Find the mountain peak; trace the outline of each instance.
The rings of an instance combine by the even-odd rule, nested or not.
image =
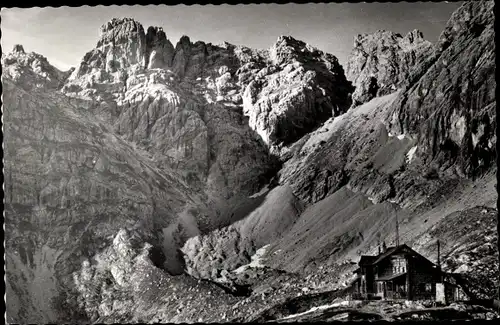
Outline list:
[[[416,30],[411,31],[404,37],[399,34],[391,31],[379,30],[371,34],[360,34],[355,38],[354,47],[348,60],[347,73],[348,79],[352,81],[356,87],[353,97],[353,101],[355,105],[361,104],[370,100],[376,96],[387,94],[394,91],[399,87],[406,82],[413,67],[430,53],[432,49],[432,43],[424,40],[422,31]],[[381,56],[388,58],[389,62],[382,63],[378,58]],[[398,68],[392,69],[386,69],[382,67],[386,65]]]
[[[138,42],[140,47],[145,39],[145,34],[143,26],[138,22],[131,18],[113,18],[113,19],[102,25],[99,30],[100,38],[97,44],[97,47],[104,47],[111,43],[114,47],[114,45],[132,42]]]
[[[24,54],[25,52],[25,51],[22,45],[18,44],[14,45],[12,52],[15,53],[20,53]]]
[[[289,35],[280,35],[274,45],[276,47],[280,46],[280,45],[296,47],[302,47],[306,45],[306,43],[300,40],[295,39],[293,36]]]
[[[100,27],[100,31],[101,33],[105,33],[114,29],[118,28],[122,28],[129,29],[132,31],[138,31],[142,29],[143,31],[143,26],[137,21],[132,18],[114,18],[104,24]]]
[[[415,42],[416,41],[422,41],[424,40],[424,36],[422,32],[420,30],[416,29],[413,29],[415,30],[409,32],[406,36],[405,39],[406,39],[411,43]]]

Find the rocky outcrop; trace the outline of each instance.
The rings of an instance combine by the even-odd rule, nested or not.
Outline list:
[[[249,116],[249,124],[270,147],[271,152],[280,155],[282,150],[330,117],[339,115],[347,110],[350,104],[348,95],[352,90],[350,83],[345,78],[343,70],[334,56],[320,51],[301,41],[296,40],[288,36],[281,36],[269,51],[269,58],[272,62],[272,66],[267,66],[258,72],[256,78],[247,85],[243,97],[243,107],[245,115]]]
[[[232,306],[238,299],[226,293],[219,287],[210,283],[198,281],[183,275],[174,277],[156,267],[154,248],[137,233],[121,229],[113,239],[112,244],[98,253],[92,261],[87,259],[83,261],[81,269],[73,274],[75,285],[75,290],[79,307],[84,310],[92,322],[107,323],[111,321],[126,320],[137,322],[190,322],[213,321],[223,319],[233,313]]]
[[[285,186],[275,188],[268,192],[261,195],[262,198],[254,197],[253,199],[259,201],[260,205],[246,217],[225,228],[218,229],[205,235],[193,237],[186,241],[182,249],[186,266],[186,271],[194,277],[219,281],[228,277],[224,274],[251,262],[251,256],[255,254],[257,250],[275,241],[292,226],[302,211],[302,205],[294,196],[290,188]]]
[[[146,68],[152,69],[157,68],[165,68],[170,66],[174,55],[174,49],[172,45],[161,28],[149,27],[146,34],[143,27],[139,22],[129,18],[117,19],[115,18],[100,27],[100,38],[97,43],[96,48],[87,53],[71,77],[72,80],[86,77],[84,80],[91,84],[95,82],[113,81],[117,82],[124,78],[124,70],[130,69],[134,70],[138,70]]]
[[[36,88],[41,89],[57,89],[61,87],[69,74],[68,72],[63,72],[52,66],[43,55],[32,52],[26,53],[22,45],[16,44],[10,53],[2,56],[2,73],[6,79],[8,78],[28,89]]]
[[[146,50],[145,59],[147,63],[147,69],[163,68],[171,66],[174,55],[174,48],[171,42],[167,39],[166,35],[162,29],[157,27],[149,27],[146,34]]]
[[[354,43],[354,47],[349,57],[346,70],[347,79],[351,81],[356,88],[352,94],[353,105],[357,106],[368,101],[377,96],[385,95],[405,86],[408,82],[409,77],[415,66],[423,62],[432,53],[432,43],[424,40],[423,35],[420,31],[416,30],[410,32],[405,36],[388,31],[380,30],[372,34],[363,34],[356,37]]]

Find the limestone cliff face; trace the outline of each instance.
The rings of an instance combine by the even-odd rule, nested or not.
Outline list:
[[[258,71],[256,77],[247,85],[243,97],[243,104],[245,115],[249,116],[249,123],[269,146],[272,152],[278,155],[284,153],[289,145],[330,117],[339,115],[347,110],[350,104],[349,94],[353,89],[350,83],[345,79],[344,72],[337,59],[331,55],[318,50],[305,43],[286,36],[281,36],[269,51],[269,58],[273,64]]]
[[[418,139],[417,152],[427,164],[431,164],[440,170],[447,170],[460,176],[475,177],[487,172],[494,163],[496,152],[496,143],[495,56],[493,0],[466,3],[452,15],[435,48],[433,54],[417,68],[406,91],[399,96],[391,113],[391,129],[393,133],[405,133],[414,134]]]
[[[92,104],[92,110],[113,127],[116,132],[146,151],[151,155],[156,166],[173,168],[180,173],[188,184],[206,192],[210,202],[222,206],[240,193],[247,196],[258,190],[277,166],[277,159],[271,155],[280,156],[288,144],[316,127],[327,118],[344,112],[350,105],[348,93],[351,89],[336,58],[290,37],[280,37],[270,50],[255,50],[230,44],[214,45],[201,42],[192,43],[187,36],[183,36],[174,48],[160,29],[150,27],[145,35],[141,24],[129,19],[111,21],[103,26],[97,48],[88,53],[63,89],[68,96],[88,99]],[[110,59],[122,63],[109,65]]]
[[[280,154],[281,149],[316,127],[327,118],[344,112],[351,105],[348,94],[352,88],[336,58],[290,37],[281,37],[269,50],[259,51],[226,43],[218,46],[201,42],[192,43],[188,36],[183,36],[174,48],[160,29],[149,28],[147,34],[139,23],[129,19],[114,20],[103,26],[97,48],[88,53],[71,77],[72,82],[66,84],[65,91],[69,93],[104,89],[115,97],[120,97],[117,93],[129,92],[134,85],[145,84],[144,74],[151,84],[178,85],[180,89],[168,88],[174,92],[184,91],[182,98],[199,97],[190,106],[216,102],[225,106],[239,107],[243,105],[244,115],[249,117],[248,124],[261,138],[274,154]],[[148,70],[154,68],[166,69],[159,71]]]
[[[275,167],[275,162],[244,120],[243,114],[238,108],[237,86],[232,84],[228,64],[234,73],[236,67],[235,58],[228,49],[198,42],[194,44],[186,37],[182,37],[174,49],[162,29],[150,27],[146,33],[138,22],[128,19],[110,21],[101,28],[102,32],[97,48],[88,53],[63,89],[68,96],[87,99],[91,104],[89,108],[108,124],[118,134],[149,154],[153,164],[161,169],[173,169],[182,175],[184,181],[196,191],[205,192],[211,205],[216,206],[217,214],[223,215],[219,220],[231,216],[229,199],[237,200],[242,190],[244,198],[264,184],[267,176]],[[112,69],[108,63],[111,56],[120,64],[114,64]],[[220,100],[224,96],[229,97],[224,101]]]
[[[149,161],[85,110],[84,105],[61,94],[43,89],[24,89],[9,80],[3,79],[5,169],[6,185],[5,189],[6,241],[6,263],[9,301],[7,306],[9,318],[37,322],[47,322],[74,317],[63,313],[74,310],[74,305],[61,309],[61,298],[72,286],[70,273],[77,270],[83,257],[93,255],[96,250],[109,244],[109,238],[122,226],[144,232],[153,244],[162,247],[158,230],[179,220],[179,215],[185,205],[196,200],[186,185],[174,172],[161,171],[151,165]]]
[[[416,30],[410,32],[405,36],[393,32],[380,30],[372,34],[366,34],[358,35],[354,41],[354,46],[347,63],[346,73],[348,80],[352,81],[356,88],[352,95],[353,104],[357,106],[370,100],[376,96],[384,95],[393,92],[407,83],[410,74],[414,67],[427,58],[432,50],[432,43],[424,40],[423,35],[420,31]]]

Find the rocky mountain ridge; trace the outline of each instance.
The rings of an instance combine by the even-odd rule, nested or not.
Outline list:
[[[350,105],[348,94],[352,89],[335,57],[288,36],[281,36],[269,50],[255,50],[242,46],[236,46],[226,43],[220,46],[198,42],[193,44],[187,36],[182,37],[174,48],[161,29],[150,27],[145,35],[142,25],[130,18],[112,20],[101,28],[101,37],[95,49],[86,54],[80,65],[73,73],[63,91],[69,95],[75,93],[85,96],[85,91],[104,90],[117,99],[117,105],[123,105],[122,90],[127,93],[133,86],[144,82],[140,72],[147,68],[146,76],[152,84],[178,85],[185,93],[182,97],[199,95],[202,104],[217,103],[227,106],[238,107],[243,106],[244,115],[249,117],[249,125],[274,152],[291,141],[300,137],[331,116],[344,112]],[[96,98],[105,100],[105,96],[98,93]]]
[[[382,236],[391,243],[396,216],[400,221],[401,240],[419,245],[421,253],[432,256],[434,235],[443,233],[450,238],[443,250],[452,266],[455,252],[469,254],[473,272],[483,269],[484,260],[493,265],[487,274],[497,275],[488,244],[494,237],[486,223],[474,223],[475,234],[486,233],[491,240],[477,245],[484,256],[477,257],[463,240],[445,231],[448,223],[490,217],[496,198],[493,158],[495,154],[494,45],[492,1],[468,2],[453,14],[437,45],[430,47],[415,30],[404,38],[390,33],[363,37],[347,68],[348,79],[335,57],[290,37],[283,36],[268,50],[255,50],[242,46],[193,43],[185,36],[174,47],[160,28],[145,28],[133,19],[115,19],[102,26],[99,41],[70,75],[52,69],[41,58],[17,48],[2,59],[5,109],[7,276],[8,315],[11,319],[42,322],[75,320],[105,322],[128,321],[214,321],[257,318],[270,306],[301,295],[339,289],[348,284],[358,254],[373,252]],[[390,68],[384,70],[374,58],[362,64],[362,48],[388,58]],[[376,70],[379,90],[373,95],[366,82]],[[472,86],[457,76],[465,71]],[[392,38],[389,51],[380,47]]]
[[[2,74],[20,82],[27,88],[40,88],[57,89],[61,87],[72,71],[71,69],[65,72],[59,70],[50,64],[44,56],[34,52],[26,53],[23,46],[18,44],[14,46],[13,50],[5,55],[2,53],[3,72]]]

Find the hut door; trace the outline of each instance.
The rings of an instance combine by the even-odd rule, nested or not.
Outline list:
[[[387,281],[389,282],[386,282],[387,292],[386,291],[387,298],[392,299],[393,297],[393,286],[391,281]]]

